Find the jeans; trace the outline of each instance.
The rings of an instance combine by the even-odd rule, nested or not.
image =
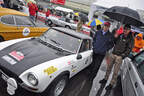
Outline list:
[[[31,20],[34,22],[35,22],[35,16],[30,15]]]

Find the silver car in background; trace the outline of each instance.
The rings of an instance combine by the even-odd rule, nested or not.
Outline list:
[[[144,51],[141,52],[135,56],[131,57],[131,59],[129,58],[124,59],[121,72],[121,80],[122,84],[123,96],[144,96]]]
[[[50,26],[54,24],[54,25],[67,28],[70,29],[76,30],[77,26],[77,23],[73,22],[75,21],[69,18],[61,17],[59,18],[54,16],[50,16],[46,18],[48,19],[47,20],[46,25]],[[83,25],[82,28],[82,30],[88,33],[90,32],[90,28],[87,27]]]
[[[65,27],[71,29],[76,29],[77,25],[77,24],[74,23],[74,21],[68,18],[61,17],[59,18],[53,16],[49,16],[48,18],[47,16],[47,25],[51,26],[53,24],[58,26]]]

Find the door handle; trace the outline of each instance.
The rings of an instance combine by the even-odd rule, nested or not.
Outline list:
[[[138,86],[138,83],[136,81],[135,83],[135,88],[139,87]]]

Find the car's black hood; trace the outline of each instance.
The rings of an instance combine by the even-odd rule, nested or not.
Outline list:
[[[6,48],[1,51],[0,52],[0,68],[5,68],[10,71],[14,73],[19,76],[20,74],[26,70],[31,68],[37,65],[45,62],[51,60],[64,56],[69,55],[70,54],[58,54],[59,52],[58,50],[54,49],[43,44],[39,42],[37,41],[39,40],[33,39],[29,39],[31,40],[26,40],[12,45]],[[17,62],[18,63],[12,64],[11,64],[9,60],[7,62],[7,59],[3,59],[5,55],[6,56],[7,56],[11,58]],[[20,54],[19,53],[23,55],[20,55],[20,57],[16,54]],[[15,52],[20,52],[18,53]]]

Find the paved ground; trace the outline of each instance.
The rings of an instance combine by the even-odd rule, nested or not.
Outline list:
[[[103,62],[97,74],[97,75],[94,80],[93,83],[89,96],[123,96],[122,93],[121,84],[120,77],[118,77],[118,81],[115,88],[111,91],[106,91],[105,88],[110,82],[111,78],[112,78],[112,74],[111,74],[107,83],[106,82],[106,86],[105,84],[104,86],[99,84],[99,81],[103,79],[106,71],[106,63],[104,60]]]

